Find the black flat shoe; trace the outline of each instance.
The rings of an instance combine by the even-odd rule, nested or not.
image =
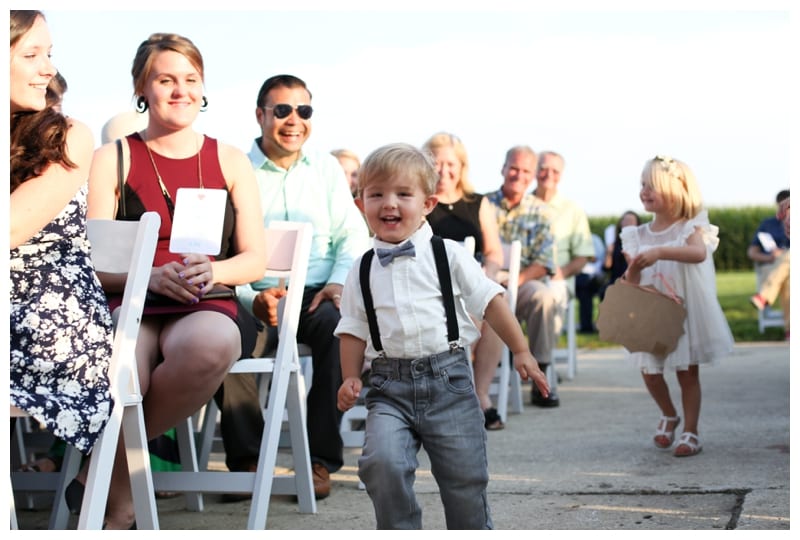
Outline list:
[[[485,423],[485,429],[490,430],[501,430],[505,427],[500,416],[499,415],[497,409],[492,406],[484,411]]]
[[[561,404],[558,396],[554,391],[549,394],[546,398],[542,396],[535,384],[534,384],[532,389],[531,396],[531,404],[535,406],[546,408],[550,408],[557,407]]]
[[[70,512],[74,515],[79,515],[81,511],[83,497],[85,490],[85,486],[76,479],[73,479],[64,491],[64,498]]]

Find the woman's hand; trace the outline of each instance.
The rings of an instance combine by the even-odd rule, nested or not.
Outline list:
[[[212,289],[214,285],[214,281],[212,263],[208,256],[199,254],[184,254],[183,257],[184,270],[178,274],[183,281],[186,289],[195,293],[199,298]]]
[[[152,269],[148,289],[153,292],[187,304],[198,303],[203,294],[213,289],[213,273],[211,262],[207,256],[198,254],[188,254],[183,256],[182,262],[170,262],[164,265]]]

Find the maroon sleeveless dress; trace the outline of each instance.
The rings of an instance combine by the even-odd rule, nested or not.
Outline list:
[[[130,167],[123,191],[125,199],[125,212],[119,204],[116,219],[129,220],[139,220],[143,212],[154,211],[160,215],[161,221],[153,267],[159,267],[171,261],[181,261],[180,254],[169,252],[172,223],[172,213],[163,193],[145,144],[137,132],[126,137],[130,150]],[[200,184],[198,165],[198,154],[201,164],[203,187],[228,190],[218,159],[218,147],[216,139],[205,136],[199,153],[184,159],[171,159],[152,152],[153,159],[173,204],[176,199],[178,188],[198,188]],[[235,299],[202,300],[196,304],[189,304],[145,305],[144,315],[171,315],[205,310],[220,312],[237,322],[237,303]],[[235,223],[232,205],[229,196],[226,205],[221,252],[216,258],[223,259],[231,255],[232,237]],[[108,296],[111,311],[121,304],[121,295]]]

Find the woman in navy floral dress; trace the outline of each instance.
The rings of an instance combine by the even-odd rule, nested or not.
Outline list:
[[[10,235],[10,403],[30,414],[56,436],[86,452],[91,450],[108,420],[112,406],[108,373],[112,343],[112,325],[106,299],[90,261],[90,247],[85,232],[87,182],[93,147],[92,135],[85,125],[61,115],[46,99],[46,89],[56,72],[49,58],[51,42],[44,16],[36,11],[12,11],[10,15],[10,96],[11,100]]]

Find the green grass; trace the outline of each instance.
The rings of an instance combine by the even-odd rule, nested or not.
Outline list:
[[[763,334],[759,333],[758,326],[757,312],[748,299],[755,291],[755,275],[753,271],[727,271],[717,273],[717,292],[720,303],[736,342],[778,341],[783,340],[783,328],[766,328]],[[615,344],[602,341],[596,334],[577,334],[578,347],[592,349],[619,346]],[[560,346],[566,346],[566,339],[563,334],[560,339]]]

